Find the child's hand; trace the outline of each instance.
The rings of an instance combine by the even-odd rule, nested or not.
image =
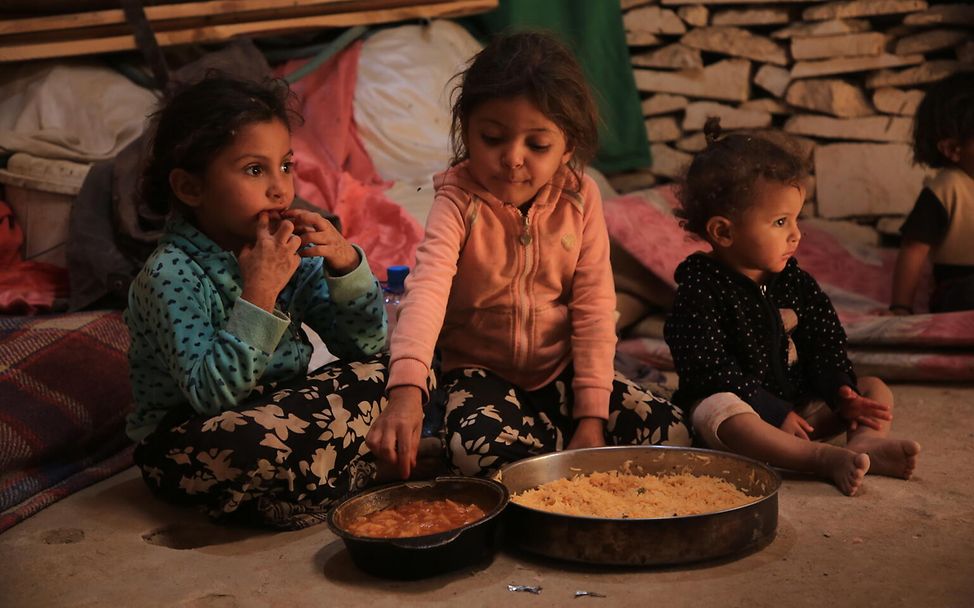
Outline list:
[[[359,265],[360,257],[358,253],[330,222],[319,214],[308,210],[291,209],[281,214],[286,218],[294,222],[296,226],[296,233],[300,235],[302,248],[299,253],[303,257],[322,256],[331,274],[339,276],[349,273]],[[310,244],[312,247],[303,247]]]
[[[809,440],[809,433],[813,432],[814,428],[803,418],[794,412],[789,412],[780,427],[781,430],[791,435],[793,435],[802,439]]]
[[[892,416],[889,406],[867,398],[856,392],[852,387],[845,385],[839,389],[838,395],[839,399],[839,414],[849,422],[849,430],[856,430],[860,424],[876,430],[881,430],[882,421],[892,421]]]
[[[294,234],[294,225],[289,221],[281,221],[273,231],[270,227],[270,219],[267,213],[262,213],[259,218],[255,242],[241,248],[238,259],[243,285],[242,298],[255,305],[269,312],[273,312],[278,296],[299,265],[300,259],[296,254],[302,240]]]
[[[410,386],[402,386],[391,389],[388,404],[371,427],[366,438],[366,445],[379,461],[390,464],[397,469],[402,479],[407,479],[416,464],[423,418],[422,393],[418,387]]]
[[[573,449],[605,446],[604,431],[604,421],[600,418],[581,418],[577,427],[566,449],[570,450]]]

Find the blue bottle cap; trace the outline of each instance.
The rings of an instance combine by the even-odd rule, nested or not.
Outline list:
[[[410,270],[409,266],[403,265],[396,265],[387,268],[387,288],[392,289],[400,290],[404,289],[404,282]]]

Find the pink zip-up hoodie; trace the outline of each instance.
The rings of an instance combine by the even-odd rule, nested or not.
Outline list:
[[[584,175],[580,189],[573,173],[564,167],[540,190],[526,215],[514,206],[500,201],[474,180],[465,161],[434,177],[436,195],[427,220],[425,237],[417,252],[416,266],[406,282],[406,292],[392,340],[388,387],[408,385],[424,389],[435,345],[440,347],[443,371],[468,367],[486,368],[526,390],[535,390],[553,381],[570,363],[574,363],[574,417],[606,418],[614,373],[613,363],[616,338],[614,325],[615,293],[609,258],[609,243],[599,190],[590,177]]]

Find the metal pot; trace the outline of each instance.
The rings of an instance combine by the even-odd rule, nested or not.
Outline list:
[[[769,467],[755,460],[728,453],[702,449],[642,446],[621,446],[573,450],[537,456],[506,465],[497,476],[512,495],[558,479],[600,471],[619,470],[627,460],[647,474],[658,474],[686,472],[723,478],[757,500],[739,507],[717,512],[677,517],[612,519],[563,515],[523,506],[511,501],[505,516],[506,538],[509,543],[528,551],[555,558],[588,563],[641,566],[685,563],[715,558],[762,547],[774,538],[777,528],[779,475]]]
[[[354,563],[363,570],[378,576],[403,579],[415,579],[430,576],[474,564],[492,557],[495,547],[497,517],[509,502],[509,493],[503,485],[493,480],[475,478],[444,476],[429,481],[397,483],[376,488],[346,499],[329,511],[327,522],[332,531],[343,540]],[[405,538],[373,538],[354,535],[347,530],[347,524],[356,518],[395,505],[422,499],[433,500],[444,498],[479,506],[486,514],[483,518],[455,529],[429,535]]]

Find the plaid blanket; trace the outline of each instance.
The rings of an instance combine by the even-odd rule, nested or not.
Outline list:
[[[0,317],[0,532],[67,495],[122,470],[131,464],[130,443],[124,433],[124,418],[132,406],[127,360],[128,334],[119,311],[98,311],[35,317]]]

